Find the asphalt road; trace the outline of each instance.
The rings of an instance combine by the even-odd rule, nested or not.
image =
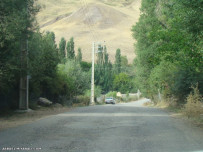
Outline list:
[[[57,151],[62,152],[203,152],[203,130],[188,124],[181,120],[170,116],[170,114],[159,109],[144,107],[141,104],[147,100],[142,100],[138,102],[123,104],[109,105],[85,107],[77,108],[67,113],[52,116],[36,121],[32,123],[14,128],[11,128],[0,132],[0,150],[22,151],[32,151],[53,152]]]

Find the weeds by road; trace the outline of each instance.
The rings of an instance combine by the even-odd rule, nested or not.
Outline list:
[[[184,105],[180,106],[173,106],[167,102],[166,101],[162,101],[160,102],[156,102],[156,104],[153,102],[148,102],[144,104],[144,106],[153,107],[155,107],[163,109],[168,112],[169,112],[171,116],[178,119],[182,119],[188,122],[189,123],[190,123],[203,129],[203,115],[196,117],[197,116],[189,117],[188,116],[185,112]],[[191,107],[192,109],[194,108],[192,107]]]

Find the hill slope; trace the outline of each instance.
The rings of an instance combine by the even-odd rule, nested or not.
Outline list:
[[[140,0],[130,0],[126,2],[125,0],[118,0],[115,4],[115,1],[109,0],[81,0],[77,1],[69,0],[53,0],[45,1],[39,0],[38,3],[43,6],[44,6],[40,12],[37,17],[39,23],[42,31],[47,31],[47,30],[55,32],[57,44],[59,42],[61,37],[65,37],[67,41],[71,36],[74,36],[76,48],[81,46],[83,53],[83,58],[88,61],[92,60],[91,59],[91,46],[93,41],[105,41],[112,61],[114,60],[115,53],[117,48],[120,48],[122,52],[122,55],[126,55],[130,63],[135,58],[133,44],[134,41],[131,35],[131,28],[134,23],[138,20],[140,13],[139,15]]]

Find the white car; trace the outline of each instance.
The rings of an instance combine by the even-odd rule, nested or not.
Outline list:
[[[108,97],[105,99],[105,103],[108,104],[115,104],[116,103],[114,98],[112,97]]]

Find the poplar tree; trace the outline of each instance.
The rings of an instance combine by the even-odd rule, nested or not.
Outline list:
[[[121,71],[121,50],[119,49],[116,50],[115,61],[115,70],[116,74],[119,74]]]
[[[82,55],[81,48],[78,48],[78,51],[76,59],[78,63],[79,61],[79,64],[82,60]]]
[[[71,37],[67,44],[67,48],[66,46],[67,51],[67,55],[68,59],[74,59],[75,57],[74,43],[74,39],[75,38]]]
[[[112,80],[113,82],[112,73],[112,65],[110,61],[109,60],[109,56],[107,52],[107,48],[105,46],[103,47],[99,47],[99,51],[97,57],[97,61],[95,67],[95,81],[96,85],[102,86],[101,87],[104,92],[107,92],[112,89]]]
[[[62,63],[65,58],[66,54],[65,50],[66,51],[65,49],[66,45],[66,41],[64,37],[62,37],[60,42],[59,45],[59,56]]]

